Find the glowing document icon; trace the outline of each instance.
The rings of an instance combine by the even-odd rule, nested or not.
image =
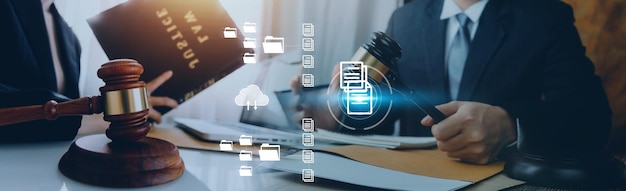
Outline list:
[[[311,23],[303,23],[302,26],[302,32],[303,36],[310,37],[314,36],[314,25]]]
[[[341,61],[340,64],[341,77],[340,78],[340,88],[344,90],[344,91],[354,89],[364,89],[367,81],[367,70],[363,63],[359,61]]]
[[[314,146],[314,135],[311,133],[303,133],[302,136],[302,144],[305,146]]]
[[[224,38],[228,39],[232,39],[237,38],[237,28],[225,27],[223,32],[224,36]]]
[[[256,39],[254,38],[248,38],[246,37],[243,42],[244,49],[245,48],[256,48]]]
[[[306,183],[313,182],[314,182],[314,173],[313,169],[302,169],[302,178],[303,182],[308,182]]]
[[[304,163],[314,163],[314,152],[311,150],[303,150],[302,153],[302,159]]]
[[[302,58],[302,64],[303,68],[314,68],[314,57],[311,55],[303,55]]]
[[[252,144],[252,136],[245,135],[241,135],[239,139],[239,144],[242,146],[251,146]]]
[[[280,145],[271,145],[267,143],[263,143],[260,148],[259,153],[259,157],[261,161],[280,161]]]
[[[284,38],[280,37],[266,36],[263,43],[262,42],[264,53],[284,53]]]
[[[255,64],[256,62],[256,54],[248,53],[244,53],[243,58],[243,62],[246,64]]]
[[[241,152],[240,150],[239,157],[240,161],[252,161],[252,151],[250,151],[242,150]]]
[[[346,107],[348,115],[371,115],[373,110],[372,99],[373,101],[372,94],[372,88],[369,83],[365,83],[365,89],[352,89],[347,92]]]
[[[314,78],[313,74],[302,74],[301,78],[302,86],[305,87],[314,87]]]
[[[232,151],[233,149],[233,141],[221,140],[219,146],[221,151]]]
[[[244,33],[256,33],[256,23],[246,22],[245,21],[243,27]]]
[[[249,166],[242,165],[241,167],[240,165],[239,171],[239,175],[242,176],[248,176],[246,177],[252,176],[252,168],[253,167]]]
[[[311,38],[303,38],[302,41],[302,47],[304,51],[314,51],[314,40]]]
[[[341,74],[340,83],[340,87],[346,95],[345,101],[347,113],[349,115],[371,115],[373,111],[373,92],[372,87],[367,80],[367,69],[365,65],[361,62],[357,61],[346,61],[344,62],[340,62],[340,68]]]
[[[301,124],[303,131],[308,132],[313,132],[314,130],[314,120],[311,118],[303,118]]]

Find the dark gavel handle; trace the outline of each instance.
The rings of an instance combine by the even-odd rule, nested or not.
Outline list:
[[[434,125],[435,124],[439,123],[447,118],[448,117],[444,114],[433,105],[429,104],[423,104],[425,103],[419,104],[418,104],[413,101],[412,102],[424,112],[430,116],[434,121]]]
[[[44,105],[26,106],[0,109],[0,126],[8,125],[18,123],[42,119],[53,120],[60,116],[79,115],[86,115],[103,112],[100,103],[100,96],[94,96],[92,97],[86,97],[74,100],[58,103],[53,100],[47,101]]]
[[[446,119],[448,117],[436,108],[434,104],[428,103],[428,101],[418,94],[416,93],[405,94],[398,90],[394,92],[398,93],[403,96],[405,100],[407,100],[412,103],[425,113],[431,117],[434,121],[434,125]]]

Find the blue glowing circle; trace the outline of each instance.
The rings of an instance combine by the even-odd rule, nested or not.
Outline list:
[[[347,92],[341,91],[341,96],[330,96],[333,92],[333,86],[329,86],[327,90],[327,107],[334,120],[343,127],[354,131],[359,130],[368,131],[380,125],[388,116],[391,111],[393,104],[392,96],[393,90],[386,76],[377,69],[369,66],[367,67],[380,74],[385,82],[379,84],[369,78],[368,81],[371,85],[372,91],[372,98],[371,102],[372,106],[372,110],[371,115],[349,115],[347,111]],[[367,120],[371,120],[370,123],[357,127],[346,124],[339,119],[340,118],[334,114],[329,98],[337,98],[341,111],[342,116],[350,117],[353,120],[365,122]],[[338,83],[339,73],[332,77],[330,84]],[[389,92],[388,97],[384,96],[383,91]],[[381,116],[378,112],[386,112]],[[356,98],[360,100],[364,98]],[[380,87],[384,85],[387,87]],[[376,118],[381,118],[377,120]]]

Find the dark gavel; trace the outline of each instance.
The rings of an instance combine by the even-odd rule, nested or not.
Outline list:
[[[402,55],[400,45],[388,35],[382,32],[374,32],[369,41],[362,45],[353,56],[351,60],[357,60],[362,62],[369,67],[375,69],[367,73],[369,81],[377,85],[384,82],[383,78],[384,78],[394,85],[393,89],[395,93],[401,95],[401,99],[403,99],[415,106],[433,119],[435,123],[439,123],[448,117],[435,107],[435,104],[431,103],[419,93],[413,91],[403,92],[409,90],[409,89],[400,79],[396,73],[392,69],[396,68],[397,61]]]
[[[87,115],[104,112],[104,120],[112,122],[106,132],[107,137],[116,142],[130,142],[138,140],[146,136],[150,129],[150,125],[146,118],[148,114],[148,100],[147,96],[146,85],[143,81],[139,81],[140,76],[143,72],[143,68],[140,64],[133,60],[125,59],[118,59],[102,65],[97,74],[105,82],[105,86],[100,88],[101,96],[86,97],[61,103],[51,100],[42,105],[36,106],[28,106],[0,109],[0,126],[41,119],[53,120],[60,116],[81,115]]]
[[[0,126],[41,119],[53,120],[61,116],[84,115],[104,112],[104,120],[111,122],[105,136],[101,134],[82,137],[75,141],[61,159],[59,163],[59,169],[65,176],[81,182],[108,187],[141,187],[162,184],[176,179],[184,173],[184,163],[180,157],[176,146],[166,141],[146,136],[152,127],[146,118],[149,112],[148,97],[145,83],[139,80],[144,68],[134,60],[126,59],[120,59],[111,61],[102,65],[97,74],[105,82],[105,86],[100,88],[101,96],[87,97],[60,103],[49,101],[42,105],[0,109]]]

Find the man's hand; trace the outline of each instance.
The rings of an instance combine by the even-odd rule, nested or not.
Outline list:
[[[160,123],[162,118],[161,114],[152,107],[154,106],[166,106],[172,108],[178,107],[178,103],[174,100],[168,97],[155,97],[149,96],[149,118],[152,119],[158,123]],[[166,81],[170,79],[173,74],[171,70],[165,72],[156,78],[151,81],[147,83],[146,87],[149,95]]]
[[[458,158],[466,162],[480,164],[486,164],[494,160],[501,149],[516,140],[516,130],[510,117],[506,111],[500,107],[476,102],[466,102],[454,101],[436,107],[449,117],[438,124],[434,124],[433,119],[427,116],[420,122],[426,126],[432,126],[431,132],[437,140],[439,150],[446,152],[449,157]]]

